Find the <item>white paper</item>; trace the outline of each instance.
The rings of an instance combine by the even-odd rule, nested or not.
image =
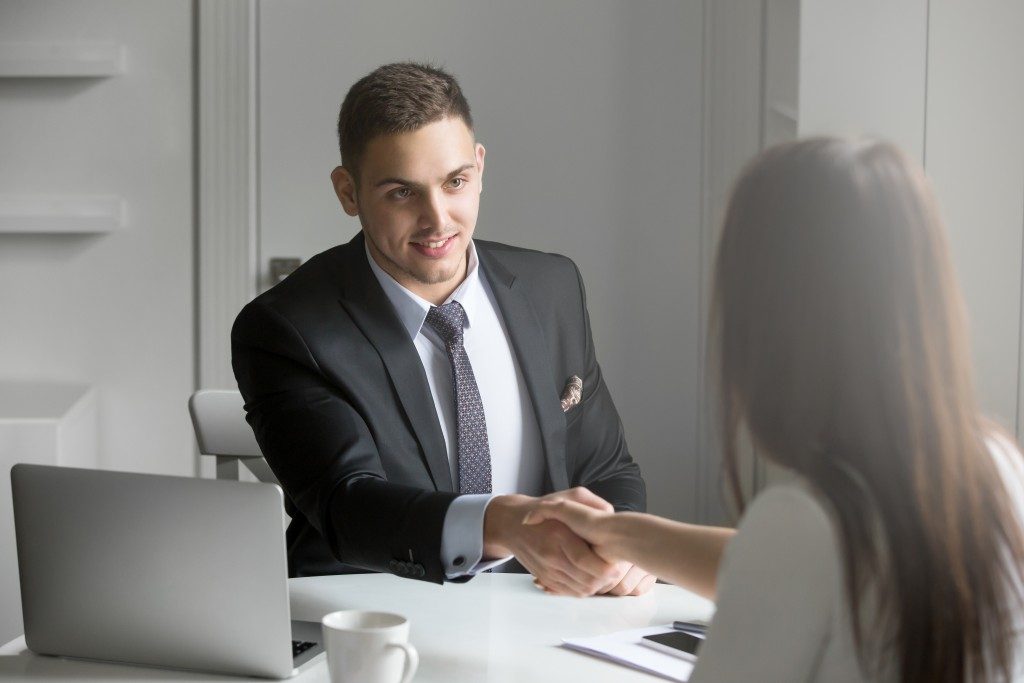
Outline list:
[[[607,660],[651,673],[673,681],[687,682],[695,664],[675,656],[663,653],[643,645],[640,641],[643,636],[672,631],[671,625],[662,625],[621,631],[605,635],[580,638],[563,639],[563,647],[599,657]]]

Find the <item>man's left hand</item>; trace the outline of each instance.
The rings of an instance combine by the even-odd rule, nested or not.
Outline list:
[[[626,562],[617,562],[617,566],[622,572],[621,577],[618,581],[607,586],[597,594],[620,596],[625,596],[629,595],[636,596],[647,593],[652,588],[656,581],[656,577],[637,566]]]
[[[657,577],[637,566],[626,562],[616,562],[616,566],[619,571],[616,580],[611,582],[595,594],[599,595],[626,596],[638,596],[649,592],[656,582]],[[548,592],[557,592],[546,587],[535,578],[534,584]]]

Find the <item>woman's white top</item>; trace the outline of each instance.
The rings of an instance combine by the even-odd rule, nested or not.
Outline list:
[[[859,668],[846,597],[839,531],[830,509],[802,482],[773,485],[755,498],[741,521],[737,534],[728,544],[718,576],[717,610],[691,679],[691,683],[723,683],[749,681],[764,683],[898,681],[898,668],[893,661],[877,678],[866,678]],[[1024,526],[1024,469],[1015,448],[1001,440],[989,444]],[[1018,612],[1017,679],[1024,680],[1024,615]],[[869,608],[864,619],[865,636],[870,639],[871,615]]]

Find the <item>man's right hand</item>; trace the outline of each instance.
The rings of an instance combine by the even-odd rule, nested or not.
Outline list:
[[[578,487],[537,498],[518,494],[496,496],[488,505],[484,521],[484,556],[493,558],[512,555],[534,576],[539,584],[554,592],[582,597],[592,595],[622,580],[622,565],[605,561],[564,524],[553,519],[534,525],[523,525],[523,518],[544,501],[568,500],[606,512],[614,512],[610,504],[585,488]]]

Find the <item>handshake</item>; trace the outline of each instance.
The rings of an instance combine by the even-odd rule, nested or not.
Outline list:
[[[586,529],[560,513],[565,508],[584,509],[602,517],[615,515],[612,505],[584,487],[578,487],[540,497],[516,494],[496,496],[487,506],[484,523],[484,558],[495,558],[513,555],[534,577],[535,585],[549,593],[582,597],[598,594],[621,595],[640,595],[650,590],[657,578],[639,567],[599,552],[587,537]]]

